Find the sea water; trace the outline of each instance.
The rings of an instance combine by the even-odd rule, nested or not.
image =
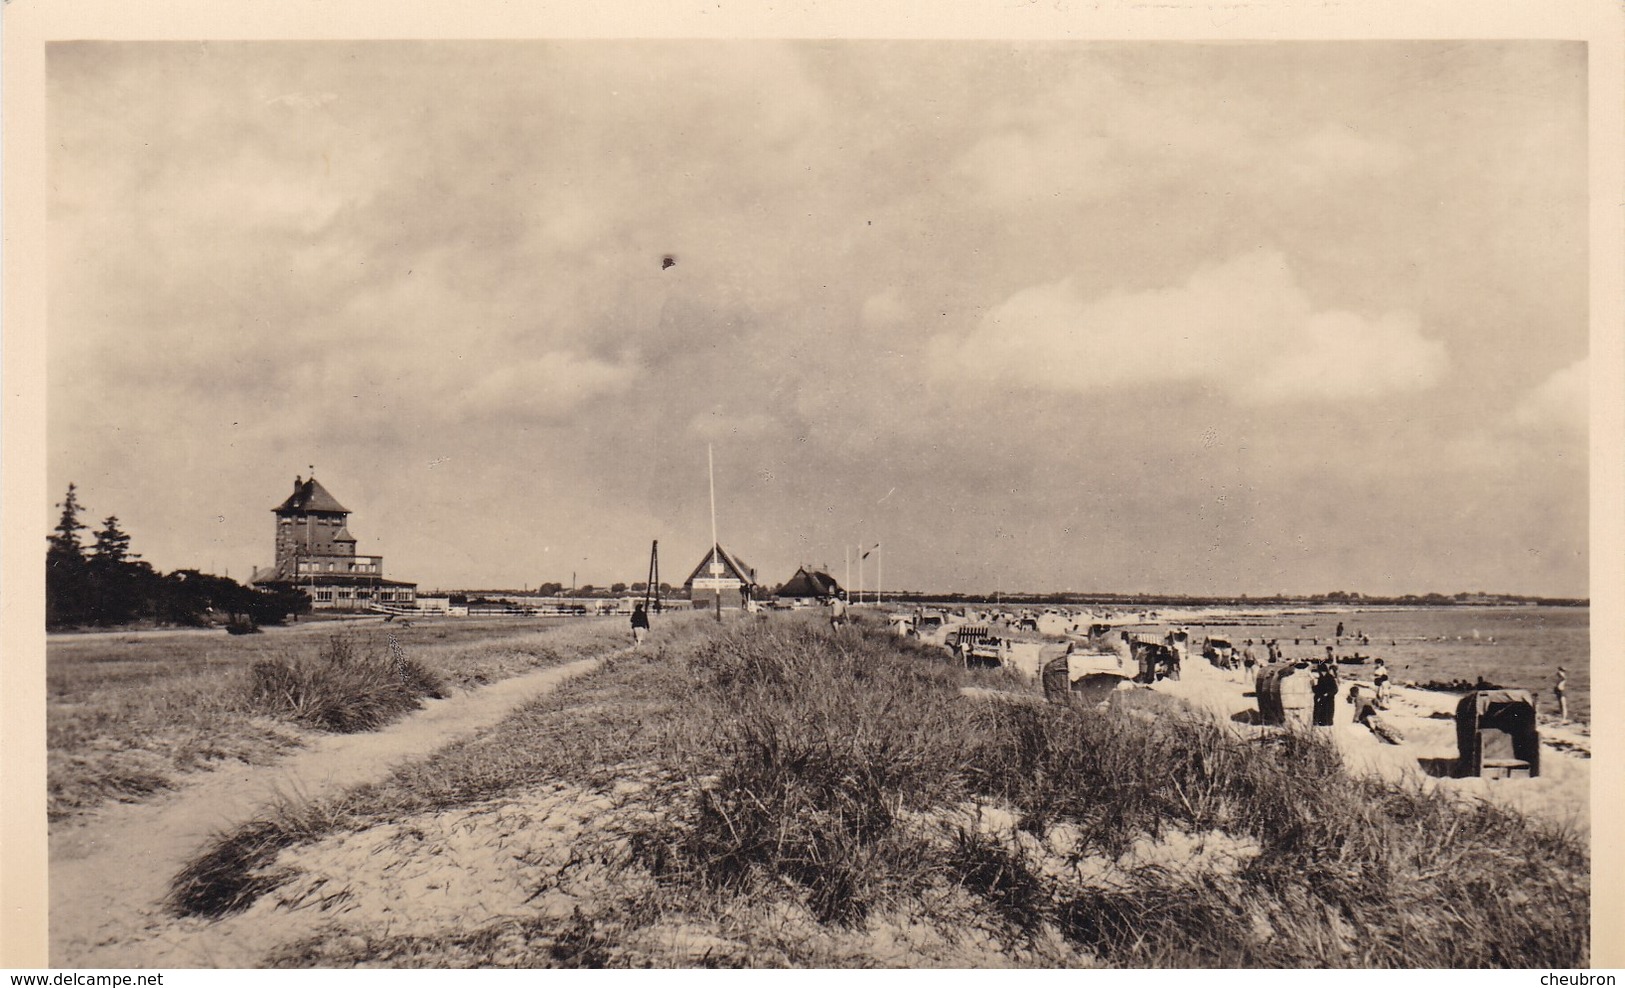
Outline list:
[[[1239,645],[1250,637],[1254,642],[1275,638],[1288,658],[1322,658],[1329,643],[1339,657],[1355,653],[1383,658],[1397,683],[1484,679],[1497,685],[1536,692],[1542,713],[1556,713],[1552,689],[1558,666],[1566,667],[1569,715],[1572,719],[1590,722],[1590,670],[1589,609],[1584,607],[1456,607],[1301,612],[1269,615],[1245,614],[1212,618],[1210,625],[1193,618],[1186,626],[1198,641],[1204,636],[1223,637]],[[1337,623],[1344,624],[1344,636],[1334,644]],[[1340,667],[1352,675],[1367,665]],[[1360,644],[1359,634],[1369,638],[1369,644]]]

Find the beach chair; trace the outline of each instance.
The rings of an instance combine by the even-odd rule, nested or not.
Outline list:
[[[1129,679],[1121,670],[1097,661],[1080,664],[1075,656],[1063,654],[1048,660],[1043,666],[1042,680],[1045,697],[1051,702],[1071,702],[1080,701],[1086,705],[1095,706],[1103,703]]]
[[[961,649],[973,647],[986,641],[990,636],[989,628],[984,625],[963,625],[950,631],[947,637],[947,644],[952,647]]]
[[[1532,778],[1540,775],[1540,743],[1534,700],[1529,692],[1521,690],[1482,690],[1469,693],[1459,701],[1456,712],[1456,723],[1459,755],[1455,773],[1457,777],[1512,778]]]
[[[1289,726],[1293,725],[1310,726],[1312,719],[1312,670],[1291,665],[1266,667],[1255,679],[1255,690],[1260,722],[1267,725]]]

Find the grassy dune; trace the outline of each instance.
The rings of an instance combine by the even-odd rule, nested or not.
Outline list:
[[[255,636],[204,635],[54,636],[48,644],[47,683],[48,781],[51,819],[58,821],[111,800],[136,800],[174,786],[181,775],[223,762],[262,763],[317,731],[370,730],[417,706],[419,697],[441,695],[449,688],[470,687],[622,645],[625,631],[620,621],[573,623],[526,620],[424,622],[407,628],[375,622],[296,628]]]
[[[962,695],[961,685],[1012,685],[992,674],[971,674],[862,622],[837,638],[805,615],[717,626],[688,616],[662,622],[653,643],[519,712],[494,731],[402,769],[390,780],[317,807],[285,807],[225,838],[176,884],[178,912],[224,916],[300,875],[281,849],[333,844],[370,833],[418,833],[452,817],[467,832],[508,802],[552,814],[562,802],[594,807],[567,835],[529,826],[492,840],[538,876],[520,901],[537,912],[466,927],[413,923],[411,899],[372,905],[337,853],[310,887],[347,890],[351,920],[270,958],[277,964],[870,966],[1571,967],[1587,958],[1589,856],[1582,840],[1504,811],[1345,774],[1332,747],[1303,735],[1251,742],[1152,693],[1123,694],[1108,712]]]

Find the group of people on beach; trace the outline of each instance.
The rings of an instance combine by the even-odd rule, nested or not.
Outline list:
[[[1311,723],[1316,726],[1332,726],[1335,720],[1336,705],[1343,686],[1336,659],[1329,645],[1325,657],[1289,659],[1284,656],[1277,639],[1260,640],[1265,653],[1260,656],[1252,639],[1247,639],[1239,650],[1231,649],[1222,653],[1221,668],[1240,672],[1243,684],[1256,683],[1263,674],[1278,666],[1293,666],[1296,673],[1310,676]],[[1387,709],[1391,700],[1391,676],[1383,659],[1376,658],[1370,670],[1370,690],[1359,682],[1353,682],[1345,698],[1355,709],[1355,722],[1369,725],[1377,711]]]
[[[1311,691],[1313,697],[1312,720],[1316,726],[1330,726],[1333,722],[1336,699],[1342,687],[1332,646],[1327,646],[1324,659],[1299,659],[1292,663],[1314,676]],[[1239,650],[1231,650],[1225,654],[1221,668],[1240,671],[1243,684],[1255,682],[1259,674],[1286,661],[1278,639],[1260,640],[1265,652],[1261,660],[1253,639],[1248,638]],[[1372,696],[1366,697],[1361,683],[1353,683],[1345,699],[1356,708],[1355,722],[1370,725],[1376,711],[1387,709],[1391,701],[1391,676],[1383,658],[1377,657],[1371,668]],[[837,590],[825,599],[831,631],[838,633],[848,624],[848,608],[843,591]],[[1552,689],[1559,719],[1565,723],[1568,719],[1566,667],[1558,666]],[[642,646],[649,632],[650,622],[644,603],[637,603],[632,613],[630,623],[635,646]],[[1188,630],[1178,627],[1164,638],[1164,643],[1174,654],[1174,670],[1185,656],[1189,645]],[[759,612],[753,598],[748,598],[747,612]],[[1343,629],[1340,623],[1337,632],[1340,639]]]
[[[1302,668],[1313,666],[1316,675],[1326,678],[1331,682],[1331,692],[1335,694],[1338,680],[1337,661],[1330,645],[1324,658],[1289,660],[1285,658],[1276,638],[1260,642],[1266,651],[1262,663],[1252,638],[1247,639],[1239,650],[1231,650],[1225,653],[1222,668],[1240,672],[1243,684],[1254,682],[1258,674],[1270,667],[1286,663],[1295,664]],[[1385,708],[1388,704],[1391,678],[1383,658],[1375,658],[1371,671],[1376,705]]]

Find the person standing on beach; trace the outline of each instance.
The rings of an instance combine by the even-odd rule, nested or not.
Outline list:
[[[1256,655],[1249,639],[1242,651],[1242,665],[1244,672],[1244,684],[1253,683],[1257,661]]]
[[[1388,705],[1389,699],[1389,673],[1383,659],[1377,657],[1373,669],[1373,681],[1375,688],[1375,702],[1377,707],[1385,709]]]
[[[637,603],[634,608],[630,621],[635,646],[641,646],[651,626],[643,603]]]
[[[1313,697],[1312,710],[1312,725],[1317,726],[1333,726],[1336,703],[1339,687],[1338,679],[1332,670],[1323,664],[1314,674],[1311,688]]]
[[[1566,699],[1566,688],[1567,676],[1565,667],[1559,666],[1556,675],[1553,688],[1554,697],[1558,707],[1559,718],[1565,723],[1568,719],[1568,715]]]

